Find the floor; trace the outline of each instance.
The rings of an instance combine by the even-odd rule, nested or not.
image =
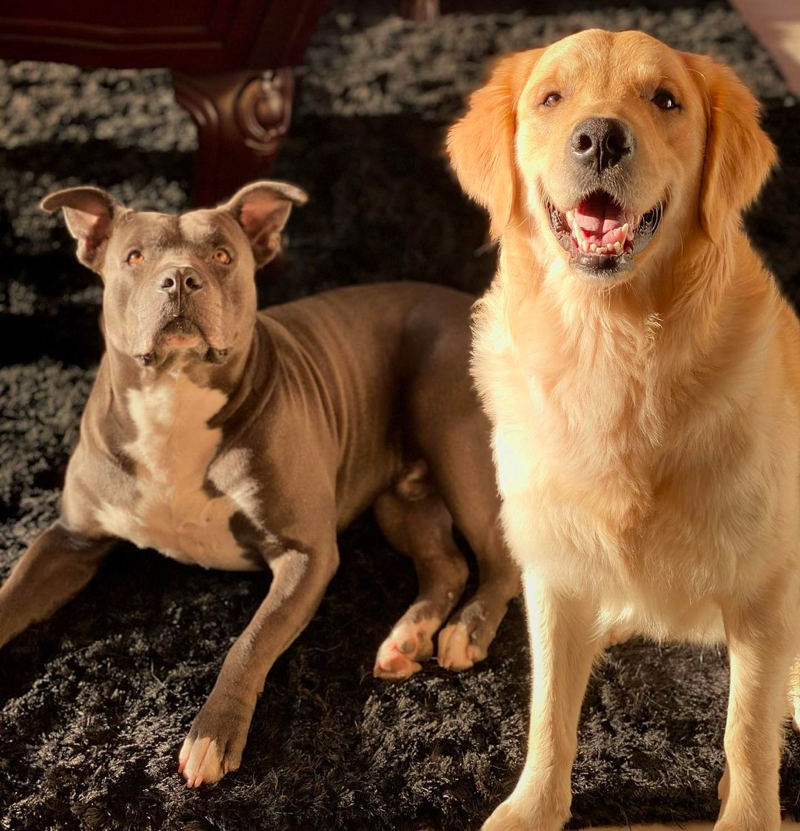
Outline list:
[[[468,673],[450,674],[431,662],[407,684],[385,685],[370,675],[375,649],[415,594],[415,580],[410,562],[389,549],[368,516],[340,537],[342,565],[313,621],[276,665],[259,702],[242,768],[215,788],[187,791],[176,772],[175,756],[192,718],[212,687],[225,651],[246,625],[268,587],[267,575],[238,575],[187,568],[122,544],[87,590],[47,622],[34,627],[3,650],[0,677],[0,825],[22,831],[127,828],[143,831],[285,831],[289,829],[416,831],[425,824],[440,831],[473,830],[510,791],[523,762],[529,672],[523,610],[514,603],[485,662]],[[495,268],[494,250],[486,246],[486,215],[463,196],[442,158],[442,136],[495,55],[544,43],[585,27],[642,28],[686,51],[710,52],[731,65],[764,103],[764,126],[781,149],[782,165],[746,222],[750,234],[791,299],[800,306],[800,212],[800,114],[772,60],[731,8],[718,0],[607,0],[534,0],[520,13],[517,0],[469,0],[469,10],[420,28],[394,17],[361,15],[357,5],[374,11],[380,0],[336,1],[298,73],[298,97],[291,138],[273,174],[310,190],[310,203],[291,217],[286,273],[257,283],[261,304],[282,303],[338,284],[416,278],[481,293]],[[60,485],[101,349],[98,279],[77,263],[62,221],[37,211],[37,202],[48,190],[83,183],[98,183],[124,202],[173,212],[187,207],[195,134],[164,72],[85,71],[62,64],[0,64],[0,575],[4,576],[27,543],[56,516]],[[573,828],[634,822],[710,821],[717,813],[728,673],[724,650],[630,642],[614,648],[594,675],[585,701],[574,775]],[[789,736],[782,766],[782,801],[788,811],[800,806],[800,735]]]

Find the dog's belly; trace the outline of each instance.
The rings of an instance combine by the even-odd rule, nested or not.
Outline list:
[[[127,540],[142,548],[152,548],[181,562],[228,570],[251,570],[258,567],[232,534],[230,519],[238,511],[249,513],[256,486],[247,476],[246,459],[240,450],[215,459],[222,430],[208,427],[208,422],[226,402],[226,396],[220,391],[195,385],[184,374],[170,375],[143,389],[128,391],[129,413],[136,427],[136,437],[125,449],[136,464],[136,473],[125,493],[102,503],[95,515],[105,532]]]

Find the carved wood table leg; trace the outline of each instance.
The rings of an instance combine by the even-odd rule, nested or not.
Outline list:
[[[286,68],[266,72],[258,70],[206,73],[173,72],[176,99],[189,113],[197,126],[199,147],[196,154],[193,202],[196,206],[212,206],[233,193],[239,186],[268,174],[289,129],[294,85],[291,70]]]
[[[432,22],[439,18],[440,10],[440,5],[439,0],[401,0],[401,15],[411,20],[419,23]]]

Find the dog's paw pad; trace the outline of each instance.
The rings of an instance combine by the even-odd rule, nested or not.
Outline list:
[[[472,637],[468,627],[464,622],[450,623],[440,631],[438,638],[438,663],[444,668],[458,671],[468,669],[485,656],[476,644],[472,642]]]
[[[417,659],[424,660],[431,656],[432,648],[428,635],[409,625],[403,625],[395,628],[379,649],[373,670],[374,676],[387,680],[403,680],[421,669],[421,665]]]
[[[219,781],[227,772],[225,765],[216,740],[206,737],[195,739],[189,736],[185,741],[179,754],[179,765],[178,770],[183,776],[188,787],[195,788],[203,784],[213,784]]]
[[[178,772],[183,775],[188,787],[195,788],[205,784],[214,784],[227,774],[238,769],[246,742],[254,704],[243,698],[238,699],[234,693],[230,692],[222,696],[224,703],[218,706],[215,699],[210,698],[195,718],[189,733],[180,750]]]

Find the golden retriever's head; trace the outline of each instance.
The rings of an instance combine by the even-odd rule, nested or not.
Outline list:
[[[468,113],[450,129],[447,148],[463,188],[490,211],[494,236],[525,225],[526,213],[532,220],[533,245],[544,263],[562,262],[583,278],[610,282],[631,278],[646,264],[681,245],[686,236],[698,231],[718,245],[737,222],[741,210],[755,198],[776,157],[773,146],[758,124],[758,103],[731,70],[705,57],[681,53],[642,33],[589,30],[547,47],[502,58],[487,84],[472,95]]]

